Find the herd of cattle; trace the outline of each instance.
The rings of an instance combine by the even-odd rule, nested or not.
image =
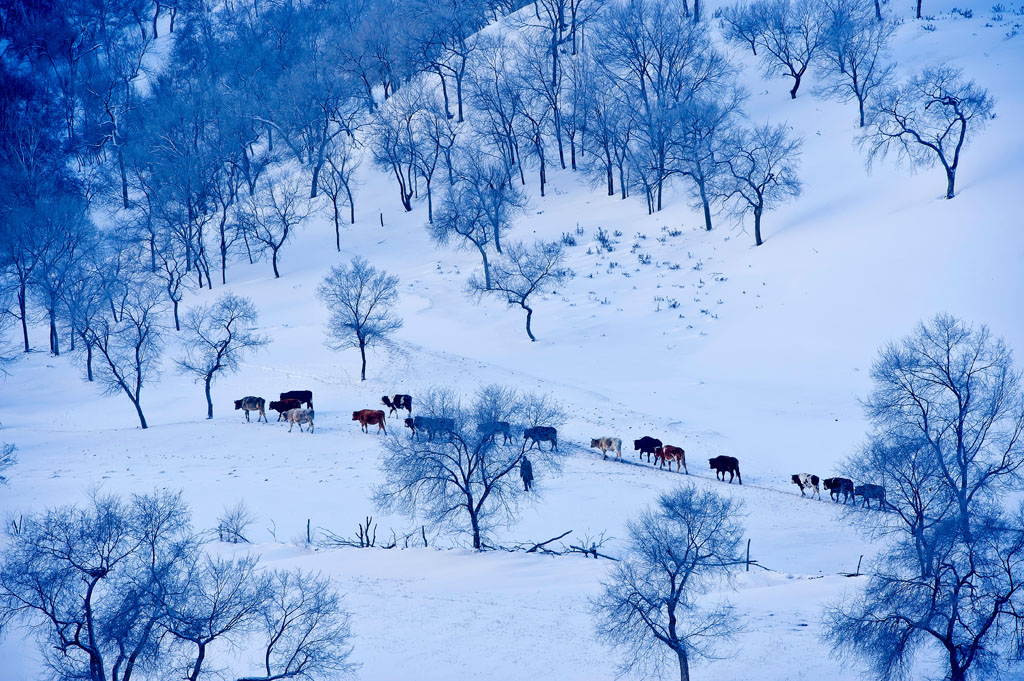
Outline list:
[[[841,496],[845,504],[860,497],[869,509],[873,498],[880,509],[885,507],[885,490],[881,485],[865,484],[857,486],[849,478],[833,477],[822,480],[817,475],[801,473],[790,476],[804,497],[808,491],[821,500],[820,487],[822,482],[833,501],[838,502]],[[409,416],[403,420],[413,439],[419,439],[421,435],[429,441],[435,437],[455,429],[454,419],[440,417],[412,416],[412,396],[404,394],[397,394],[392,397],[383,396],[381,401],[390,411],[388,416],[393,416],[400,410],[406,410]],[[308,424],[310,434],[314,429],[314,414],[311,390],[294,390],[281,393],[279,400],[270,402],[269,408],[278,412],[278,421],[287,421],[290,433],[294,425]],[[676,472],[688,472],[684,450],[680,447],[664,444],[657,438],[646,436],[634,441],[634,449],[642,460],[644,455],[661,469],[676,463]],[[735,479],[742,485],[738,458],[721,455],[709,459],[710,470],[716,470],[716,479],[723,481],[728,473],[730,485]],[[377,433],[387,434],[385,412],[377,409],[363,409],[352,413],[352,420],[359,422],[363,432],[368,433],[368,426],[378,425]],[[557,431],[554,427],[538,426],[524,429],[522,438],[530,443],[529,448],[549,441],[552,450],[557,451]],[[512,439],[510,423],[501,420],[478,425],[478,431],[487,438],[493,438],[500,434],[506,444]],[[622,442],[620,438],[608,436],[592,439],[590,447],[600,450],[604,460],[611,451],[622,461]],[[235,409],[245,411],[246,422],[250,420],[249,411],[255,411],[267,422],[263,397],[248,396],[235,401]]]

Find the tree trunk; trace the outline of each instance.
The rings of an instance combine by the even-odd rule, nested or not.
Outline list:
[[[456,79],[456,92],[458,113],[458,117],[457,119],[460,123],[464,121],[463,110],[463,105],[462,84],[463,76],[460,74]]]
[[[50,340],[50,349],[53,356],[57,357],[60,355],[59,344],[59,339],[56,326],[56,321],[55,310],[51,308],[48,312]]]
[[[478,249],[481,255],[485,274],[485,286],[487,291],[491,290],[491,278],[489,268],[489,264],[486,251],[479,243],[474,242]]]
[[[450,102],[448,93],[446,80],[440,68],[436,72],[440,80],[443,98],[444,109],[446,118],[450,119],[453,117],[450,111]]]
[[[536,342],[536,338],[533,334],[531,328],[531,324],[533,309],[525,305],[521,306],[526,310],[527,314],[526,321],[526,330],[529,337],[532,342]]]
[[[614,196],[615,192],[614,187],[614,180],[613,169],[610,161],[606,166],[607,192],[607,196]]]
[[[319,178],[324,162],[322,152],[317,162],[313,167],[310,194],[309,198],[313,199],[317,198],[318,192],[318,186]]]
[[[706,231],[712,231],[712,221],[710,207],[710,201],[707,195],[706,186],[706,181],[702,179],[698,183],[699,191],[703,209]]]
[[[136,409],[138,417],[139,417],[140,423],[142,429],[147,429],[148,425],[145,417],[139,400],[133,396],[129,395],[129,396],[133,404]]]
[[[761,220],[762,208],[759,206],[754,209],[755,242],[755,246],[761,246],[763,242],[761,235]]]
[[[24,353],[30,353],[30,345],[27,324],[26,299],[27,295],[26,286],[22,282],[17,296],[18,300],[20,319],[23,332],[24,346]]]
[[[205,393],[208,409],[207,419],[213,419],[213,406],[211,394],[211,383],[213,375],[209,373],[205,378]]]
[[[340,217],[337,200],[336,196],[332,197],[333,211],[333,217],[336,235],[336,248],[339,253],[340,251]]]
[[[685,651],[677,651],[677,654],[680,672],[680,681],[689,681],[690,679],[688,660],[687,655]]]
[[[426,181],[426,191],[428,203],[428,223],[432,224],[432,201],[431,182],[428,178]]]
[[[955,194],[955,176],[956,170],[953,168],[946,168],[947,182],[947,190],[945,198],[950,199],[954,198]]]
[[[124,209],[129,209],[128,183],[123,154],[121,147],[118,144],[116,147],[117,158],[120,176],[122,200]]]
[[[202,643],[197,644],[198,649],[196,659],[191,673],[188,678],[188,681],[198,681],[206,655],[206,645]]]
[[[87,341],[82,341],[86,343],[86,351],[87,357],[86,361],[87,375],[87,380],[92,383],[94,380],[92,364],[92,360],[93,352],[91,343]]]
[[[701,0],[694,0],[693,7],[693,14],[692,19],[695,24],[699,22],[701,17]]]
[[[365,343],[362,339],[359,342],[359,347],[361,355],[361,381],[366,381],[366,364]]]
[[[858,97],[859,117],[859,127],[864,128],[865,124],[864,101],[862,97]]]
[[[278,252],[278,248],[272,248],[272,265],[274,273],[275,278],[280,278],[277,261]]]
[[[921,20],[922,16],[922,0],[917,0],[916,5],[916,18]]]
[[[790,91],[791,99],[796,99],[797,93],[801,83],[801,75],[797,74],[793,75],[794,79],[794,85]]]
[[[472,513],[470,515],[472,531],[473,544],[473,548],[478,550],[482,548],[482,541],[478,518],[476,514]]]
[[[539,169],[540,191],[541,198],[545,196],[546,172],[546,168],[544,158],[542,153],[539,154],[540,160]]]
[[[880,4],[881,6],[881,0],[874,0],[875,13],[877,22],[882,20],[881,9]]]

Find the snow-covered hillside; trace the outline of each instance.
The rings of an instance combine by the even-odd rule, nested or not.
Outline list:
[[[612,679],[617,660],[595,640],[590,608],[610,561],[467,550],[458,536],[436,535],[430,549],[313,549],[304,544],[306,524],[347,535],[370,513],[383,535],[419,527],[415,520],[378,513],[370,498],[383,464],[376,435],[361,433],[349,414],[378,404],[382,394],[422,394],[429,386],[449,386],[467,395],[491,382],[553,395],[570,416],[560,438],[571,451],[559,476],[538,479],[536,501],[498,537],[508,543],[605,532],[621,539],[626,519],[684,480],[743,500],[752,555],[764,568],[740,574],[726,595],[745,617],[745,628],[725,659],[697,667],[700,679],[860,678],[858,670],[834,659],[820,637],[822,607],[864,581],[843,576],[874,551],[836,504],[801,498],[788,476],[799,471],[831,476],[860,443],[866,427],[858,400],[868,392],[870,367],[881,344],[910,332],[918,321],[943,311],[989,326],[1024,358],[1024,231],[1016,197],[1024,183],[1024,35],[1006,37],[1018,15],[996,23],[980,2],[971,19],[949,14],[951,3],[928,2],[931,21],[912,21],[910,2],[891,10],[907,14],[893,46],[901,78],[930,63],[953,63],[994,95],[997,116],[964,152],[957,198],[944,201],[941,169],[912,173],[885,160],[868,173],[856,144],[856,108],[813,97],[814,72],[795,101],[783,80],[764,80],[751,55],[733,51],[751,96],[745,108],[752,122],[786,123],[803,141],[803,196],[764,217],[765,245],[754,248],[752,235],[721,217],[712,233],[677,191],[663,211],[648,216],[641,198],[607,197],[570,171],[552,170],[546,198],[536,195],[536,177],[527,177],[531,206],[511,232],[515,239],[576,237],[567,259],[575,275],[535,307],[533,344],[524,333],[522,313],[491,299],[474,304],[464,293],[477,256],[433,247],[424,228],[426,205],[404,214],[390,177],[363,164],[356,202],[357,222],[342,233],[342,253],[335,253],[330,220],[317,214],[282,252],[281,279],[274,279],[268,262],[231,265],[229,285],[187,297],[184,306],[211,301],[225,289],[253,298],[270,344],[214,386],[215,419],[206,421],[202,387],[173,371],[174,333],[161,380],[142,393],[151,428],[142,431],[124,396],[101,397],[72,361],[36,352],[18,362],[0,383],[0,441],[17,443],[20,459],[0,493],[0,513],[14,515],[84,498],[91,489],[137,493],[157,488],[182,489],[200,527],[212,527],[225,507],[242,500],[258,515],[253,548],[270,567],[300,566],[330,574],[346,595],[362,679]],[[366,382],[360,382],[358,351],[333,352],[324,345],[325,312],[314,291],[329,268],[355,255],[401,278],[399,313],[405,323],[393,348],[370,353]],[[230,401],[245,395],[275,396],[292,388],[316,393],[316,434],[289,433],[282,424],[247,423]],[[635,458],[630,441],[647,434],[686,448],[690,476],[663,472]],[[0,645],[0,681],[34,679],[40,664],[34,649],[13,630]],[[723,453],[741,459],[743,487],[717,482],[705,459]],[[588,448],[590,438],[607,434],[630,442],[620,464]],[[613,251],[597,252],[598,229],[612,235]]]

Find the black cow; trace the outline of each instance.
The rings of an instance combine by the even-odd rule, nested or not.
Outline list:
[[[662,440],[648,436],[645,436],[637,440],[634,440],[634,450],[641,452],[639,458],[642,460],[643,454],[647,453],[647,461],[651,462],[651,455],[657,453],[655,452],[663,446]]]
[[[872,484],[866,484],[855,487],[853,494],[855,502],[858,496],[863,498],[862,505],[870,509],[870,500],[875,498],[878,502],[878,507],[884,509],[886,504],[885,497],[885,491],[884,486]]]
[[[284,417],[285,413],[293,409],[301,408],[301,403],[295,399],[287,399],[289,400],[270,401],[269,408],[279,413],[278,421],[280,422]]]
[[[841,495],[843,499],[844,506],[854,494],[854,485],[851,479],[840,477],[832,477],[824,480],[823,485],[830,492],[830,496],[834,502],[838,502]]]
[[[511,427],[508,422],[498,421],[493,421],[486,423],[482,423],[477,426],[477,431],[489,440],[494,438],[499,433],[503,435],[503,443],[506,444],[512,439],[511,434]]]
[[[418,439],[418,433],[421,431],[426,433],[428,441],[432,440],[435,434],[442,434],[450,432],[455,429],[455,423],[453,418],[444,418],[417,416],[404,419],[404,423],[411,431],[411,437]]]
[[[551,442],[553,451],[557,450],[557,431],[554,427],[540,426],[524,429],[524,440],[531,440],[529,449],[536,445],[540,450],[540,442],[545,441]]]
[[[406,409],[411,417],[412,405],[412,396],[401,394],[395,394],[392,399],[385,395],[382,398],[382,403],[390,409],[389,415],[394,416],[398,409]]]
[[[294,390],[292,391],[282,392],[279,399],[282,401],[291,399],[298,400],[302,404],[306,404],[307,408],[312,409],[313,405],[312,401],[313,397],[312,391],[306,390]]]
[[[732,484],[734,475],[739,480],[739,484],[742,485],[742,479],[740,475],[739,463],[737,458],[729,456],[718,456],[713,458],[709,459],[710,468],[716,471],[716,479],[724,481],[724,477],[725,473],[730,473],[730,478],[729,483]]]

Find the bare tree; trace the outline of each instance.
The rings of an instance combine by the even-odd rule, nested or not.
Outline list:
[[[413,439],[392,432],[385,442],[387,465],[381,467],[386,480],[374,493],[375,500],[382,509],[420,515],[434,526],[469,533],[474,549],[484,548],[490,531],[497,525],[510,523],[516,518],[521,500],[526,493],[519,481],[519,468],[526,451],[526,440],[493,438],[493,423],[506,422],[517,428],[540,426],[558,427],[564,418],[559,407],[546,397],[520,393],[496,386],[488,386],[479,391],[471,402],[465,404],[452,392],[435,388],[419,399],[418,418],[430,419],[431,436]],[[558,464],[558,451],[543,451],[532,455],[534,470],[550,469]]]
[[[866,0],[832,0],[828,5],[828,22],[820,53],[824,68],[823,82],[815,91],[844,103],[856,101],[858,105],[860,128],[866,125],[865,111],[868,101],[874,97],[875,91],[890,81],[895,65],[888,60],[888,47],[896,27],[893,22],[876,20],[872,15],[871,3]]]
[[[710,491],[698,491],[694,486],[686,486],[661,495],[656,505],[629,522],[627,546],[623,559],[615,565],[602,593],[594,602],[598,633],[602,639],[622,653],[621,674],[637,673],[644,678],[660,678],[664,669],[675,662],[681,681],[689,681],[691,660],[702,657],[714,658],[714,647],[738,632],[738,618],[730,604],[720,603],[709,608],[698,601],[701,596],[725,580],[738,563],[739,546],[743,530],[739,522],[743,509],[741,502]]]
[[[248,202],[242,216],[243,227],[252,238],[270,252],[275,279],[280,277],[278,263],[280,251],[293,235],[295,228],[304,222],[310,213],[309,204],[297,178],[285,172],[267,176]]]
[[[763,213],[791,198],[798,196],[801,190],[801,183],[796,174],[796,167],[800,157],[801,140],[790,138],[784,126],[767,124],[751,129],[740,129],[734,136],[725,153],[724,162],[732,179],[725,192],[725,198],[731,201],[731,211],[739,220],[748,213],[753,213],[755,245],[762,246],[761,223]]]
[[[416,145],[415,122],[423,109],[422,90],[415,88],[405,88],[377,111],[376,117],[371,127],[371,148],[375,162],[380,169],[392,173],[397,183],[403,208],[408,212],[412,210],[412,198],[415,192],[416,157],[415,153]]]
[[[294,570],[273,572],[270,581],[270,594],[262,610],[258,630],[263,636],[262,668],[257,672],[242,676],[236,681],[277,681],[281,680],[350,677],[358,666],[350,661],[351,649],[351,633],[348,613],[343,610],[340,596],[326,576]]]
[[[319,177],[320,188],[331,202],[332,216],[336,238],[336,248],[340,253],[340,206],[348,206],[350,225],[355,223],[353,188],[355,184],[354,174],[360,163],[360,159],[355,155],[355,140],[344,137],[335,138],[326,153],[325,165]]]
[[[535,294],[542,294],[563,281],[570,274],[564,266],[564,253],[560,243],[537,241],[531,247],[518,242],[507,247],[505,255],[493,264],[490,287],[474,273],[468,283],[470,292],[478,297],[488,293],[503,297],[509,306],[518,306],[526,312],[526,331],[531,341],[537,341],[531,329],[533,310],[531,300]]]
[[[793,85],[790,91],[791,98],[795,99],[806,70],[815,59],[823,41],[825,22],[820,3],[816,0],[757,0],[746,8],[752,15],[756,32],[756,41],[762,50],[761,60],[767,76],[779,76],[793,78]]]
[[[870,125],[861,139],[868,152],[868,163],[891,152],[914,167],[930,167],[939,162],[948,178],[945,198],[950,199],[955,196],[955,182],[962,149],[971,135],[981,130],[993,115],[994,102],[986,90],[976,85],[973,80],[964,80],[960,69],[948,66],[936,66],[927,68],[904,84],[885,88],[870,107]]]
[[[358,347],[361,355],[361,380],[366,380],[366,348],[387,341],[390,335],[402,327],[402,320],[393,312],[398,296],[398,278],[373,267],[365,260],[356,256],[349,266],[335,266],[317,289],[317,294],[327,307],[330,314],[327,329],[329,347],[336,350]]]
[[[691,181],[690,192],[696,207],[703,211],[706,231],[712,230],[711,205],[723,192],[729,176],[723,163],[744,96],[742,92],[734,90],[729,95],[713,101],[697,99],[688,103],[680,114],[681,122],[680,133],[682,140],[674,149],[671,164],[678,169],[679,174]]]
[[[479,203],[468,188],[458,185],[448,192],[440,206],[435,220],[427,226],[432,240],[439,245],[446,245],[453,242],[456,248],[475,249],[481,256],[484,274],[484,286],[489,289],[491,285],[491,275],[487,249],[491,242],[491,229],[480,209]]]
[[[130,498],[94,495],[86,506],[63,506],[27,517],[18,532],[10,534],[0,568],[0,625],[18,622],[34,628],[40,636],[40,653],[55,678],[89,681],[130,681],[134,678],[183,678],[194,681],[211,677],[215,641],[246,649],[254,634],[265,639],[255,673],[243,676],[238,681],[266,681],[347,676],[353,671],[348,615],[329,579],[295,572],[261,573],[255,557],[211,558],[204,552],[202,540],[191,528],[191,514],[178,494],[164,491]]]
[[[481,215],[490,229],[496,251],[502,253],[503,238],[510,228],[515,217],[524,212],[527,206],[527,199],[523,190],[514,183],[514,179],[508,168],[486,156],[477,154],[472,156],[465,154],[457,169],[457,186],[465,189],[467,198],[473,202],[473,211]]]
[[[883,348],[872,370],[874,389],[864,405],[872,427],[865,453],[849,467],[884,484],[890,513],[866,515],[867,532],[886,536],[862,593],[831,606],[826,613],[827,635],[837,652],[863,659],[878,679],[908,679],[922,650],[934,651],[941,678],[959,681],[998,672],[1021,660],[1024,616],[1024,507],[1013,514],[1008,511],[1005,491],[1019,488],[1024,460],[1024,392],[1008,348],[984,327],[975,329],[949,315],[939,315],[906,338]]]
[[[157,264],[156,273],[167,296],[172,305],[172,314],[175,330],[180,332],[181,328],[179,314],[179,308],[186,292],[192,288],[187,277],[188,273],[187,250],[174,235],[166,232],[161,232],[154,237],[152,255]]]
[[[253,332],[258,318],[255,306],[250,299],[225,293],[213,306],[199,305],[190,309],[185,322],[184,353],[176,362],[179,371],[192,375],[196,382],[203,381],[208,410],[206,418],[213,419],[212,384],[222,373],[234,373],[239,370],[241,359],[248,353],[264,346],[269,342],[267,338]]]
[[[211,645],[218,641],[239,644],[258,626],[272,588],[270,577],[258,571],[258,557],[246,556],[236,559],[214,558],[197,552],[190,556],[191,563],[186,566],[188,579],[180,585],[181,592],[165,600],[166,615],[160,623],[162,631],[173,638],[175,648],[183,662],[179,678],[195,681],[208,676],[204,673],[210,660]]]
[[[104,316],[96,321],[90,331],[89,341],[101,360],[97,377],[106,394],[124,393],[135,407],[142,429],[148,428],[141,404],[141,394],[144,387],[159,376],[159,362],[164,346],[162,336],[163,324],[161,320],[162,307],[152,286],[141,282],[126,283],[116,308],[117,316]]]
[[[940,315],[918,327],[913,335],[884,347],[871,372],[875,387],[865,406],[878,438],[898,438],[896,442],[908,440],[934,457],[934,473],[945,487],[960,517],[960,531],[965,537],[971,535],[969,506],[995,503],[1003,490],[1019,485],[1024,461],[1024,396],[1020,372],[1014,368],[1010,350],[1001,339],[993,339],[987,327],[974,328],[951,315]]]
[[[753,55],[757,56],[758,39],[761,23],[757,14],[763,7],[762,3],[750,4],[741,1],[721,8],[715,12],[715,16],[719,21],[723,36],[726,41],[749,47]]]
[[[255,521],[255,517],[246,505],[243,499],[231,507],[225,507],[223,514],[218,520],[217,533],[219,540],[230,543],[252,543],[245,535],[248,527]]]
[[[72,678],[96,681],[117,678],[130,681],[136,671],[158,664],[162,652],[157,644],[164,587],[162,578],[195,547],[185,519],[181,495],[165,492],[126,500],[111,496],[94,496],[87,507],[63,506],[26,519],[21,532],[11,537],[0,570],[0,621],[21,620],[40,628],[40,648],[46,664],[57,678]]]

